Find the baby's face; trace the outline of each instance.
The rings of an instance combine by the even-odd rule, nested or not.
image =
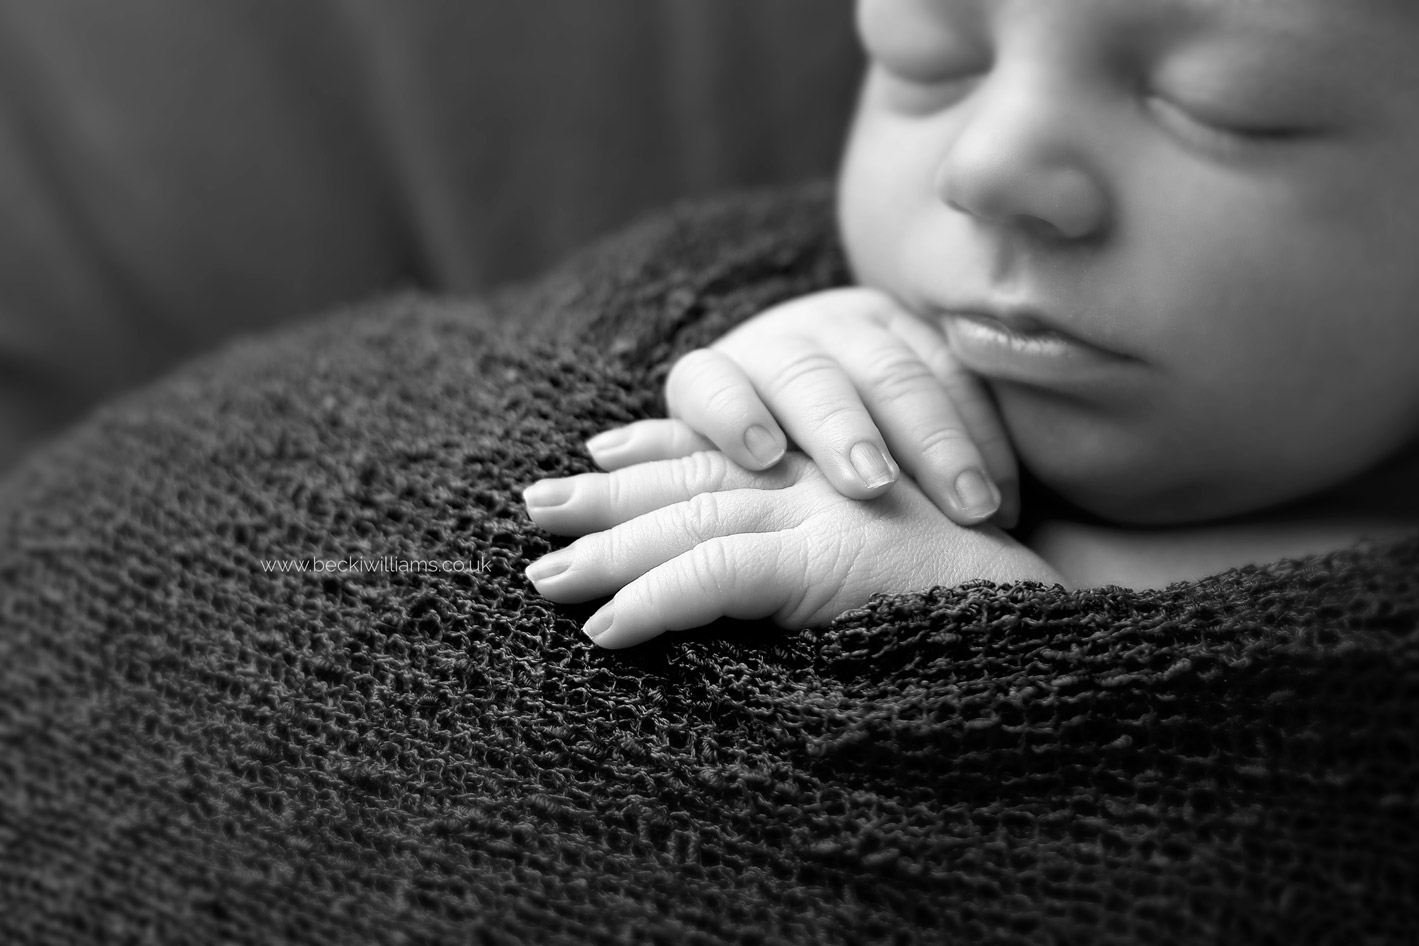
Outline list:
[[[1185,521],[1256,509],[1339,484],[1385,459],[1419,432],[1419,69],[1419,28],[1400,2],[1316,0],[860,0],[859,19],[871,62],[841,180],[839,213],[856,277],[942,324],[961,362],[990,380],[1020,456],[1043,481],[1080,505],[1124,522]]]

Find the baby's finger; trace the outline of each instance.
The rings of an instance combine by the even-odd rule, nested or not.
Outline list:
[[[559,535],[581,535],[604,530],[659,508],[686,501],[697,494],[739,489],[782,489],[796,482],[808,466],[807,459],[796,453],[770,471],[748,471],[717,451],[699,452],[684,457],[639,464],[609,473],[590,473],[571,477],[538,481],[523,491],[530,518],[543,529]]]
[[[698,349],[681,357],[672,368],[666,382],[666,398],[671,413],[710,440],[738,463],[749,469],[764,469],[778,462],[787,450],[787,439],[774,417],[741,367],[725,354],[711,349]]]
[[[760,533],[718,538],[704,542],[626,585],[613,600],[593,615],[583,629],[600,648],[620,649],[647,641],[666,631],[699,628],[721,617],[749,619],[773,616],[791,605],[807,566],[800,543],[785,543],[783,533]]]
[[[884,434],[894,454],[930,498],[950,519],[964,525],[975,525],[995,514],[1001,498],[991,483],[983,459],[945,388],[932,372],[898,336],[878,329],[847,338],[833,338],[830,350],[837,357]]]
[[[721,493],[701,493],[684,502],[658,509],[609,529],[588,534],[567,547],[544,556],[528,568],[526,573],[541,595],[559,603],[577,603],[611,595],[649,571],[703,544],[723,537],[776,530],[790,523],[791,511],[780,504],[758,501],[744,490]]]
[[[798,448],[813,458],[838,492],[854,499],[870,499],[882,494],[896,481],[900,473],[883,437],[843,365],[816,343],[808,344],[806,339],[787,353],[781,348],[745,347],[735,351],[749,377],[754,380],[762,397],[780,419]],[[887,336],[879,327],[876,334]]]
[[[586,442],[586,447],[593,460],[604,470],[611,471],[642,463],[686,456],[692,453],[718,449],[715,444],[698,433],[683,421],[675,419],[652,419],[637,422],[599,434]]]
[[[1020,505],[1018,464],[1007,432],[985,383],[956,360],[942,334],[916,317],[899,312],[888,321],[888,330],[903,340],[928,368],[946,391],[957,414],[964,423],[971,441],[984,461],[987,474],[1001,494],[1000,507],[993,518],[1001,525],[1008,528],[1018,520]]]

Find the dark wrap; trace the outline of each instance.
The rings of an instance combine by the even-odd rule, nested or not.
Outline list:
[[[555,608],[533,593],[521,570],[552,545],[523,515],[518,490],[536,478],[589,470],[580,441],[608,426],[660,413],[660,384],[671,359],[772,303],[843,279],[824,191],[680,208],[593,249],[545,280],[481,303],[402,296],[229,348],[106,410],[15,471],[0,487],[0,925],[10,943],[913,943],[1413,943],[1419,882],[1419,580],[1419,540],[1244,570],[1155,592],[976,585],[880,599],[820,631],[788,633],[749,623],[666,637],[632,651],[600,652],[578,630],[591,608]],[[465,562],[463,572],[276,572],[262,562],[359,558]]]

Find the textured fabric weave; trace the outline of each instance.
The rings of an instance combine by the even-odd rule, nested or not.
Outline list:
[[[1234,572],[1156,592],[977,585],[879,599],[820,631],[787,633],[754,623],[728,624],[615,653],[594,649],[578,629],[592,609],[555,607],[535,595],[521,569],[554,545],[524,517],[518,490],[536,478],[591,469],[579,442],[610,425],[660,413],[660,384],[669,361],[775,301],[842,280],[825,193],[681,207],[587,253],[542,282],[479,304],[403,296],[234,347],[117,404],[18,469],[0,485],[0,936],[10,944],[707,943],[1414,943],[1419,872],[1419,539]],[[461,561],[462,573],[276,571],[263,563],[359,558]]]

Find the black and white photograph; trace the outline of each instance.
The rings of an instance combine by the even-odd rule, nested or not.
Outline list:
[[[1414,946],[1419,937],[1419,4],[1389,0],[0,0],[0,942],[17,946],[913,946]]]

